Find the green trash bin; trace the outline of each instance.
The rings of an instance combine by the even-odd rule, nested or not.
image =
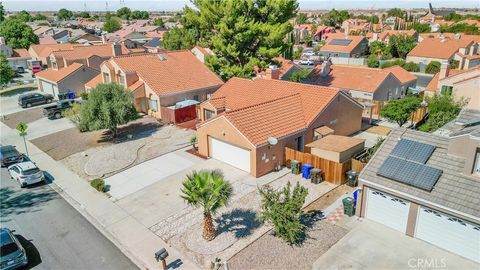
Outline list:
[[[296,175],[298,175],[300,172],[300,162],[297,160],[292,160],[291,163],[291,172]]]
[[[355,214],[354,199],[350,197],[347,197],[342,200],[344,209],[344,214],[349,216],[350,217],[354,215]]]

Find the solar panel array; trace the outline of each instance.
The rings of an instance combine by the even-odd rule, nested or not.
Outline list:
[[[443,172],[442,170],[425,165],[435,148],[434,146],[405,139],[401,139],[389,156],[380,167],[376,174],[393,180],[419,188],[430,192],[440,177]]]
[[[348,46],[352,41],[353,40],[345,39],[333,39],[329,44],[329,45],[333,45]]]

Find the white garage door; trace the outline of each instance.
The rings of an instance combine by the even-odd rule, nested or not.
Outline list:
[[[421,207],[418,214],[415,233],[415,237],[462,256],[480,263],[480,225],[475,225],[440,212],[427,208]]]
[[[228,143],[219,140],[211,137],[209,137],[210,149],[210,155],[211,157],[231,165],[240,169],[247,172],[250,172],[250,151]]]
[[[59,90],[55,91],[56,86],[48,82],[42,80],[40,81],[42,86],[43,92],[50,94],[51,94],[56,98],[58,91]]]
[[[408,219],[408,215],[410,206],[409,202],[379,191],[368,188],[366,207],[366,212],[365,216],[369,219],[385,225],[401,232],[405,234]]]

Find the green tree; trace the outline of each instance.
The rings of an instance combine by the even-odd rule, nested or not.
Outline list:
[[[372,54],[368,57],[367,62],[367,66],[371,68],[378,68],[379,66],[379,62],[378,57],[374,54]]]
[[[369,50],[370,54],[378,56],[381,56],[386,54],[387,45],[384,42],[380,41],[374,41],[369,44]]]
[[[185,28],[173,28],[164,34],[163,39],[163,47],[168,50],[175,50],[192,49],[195,44],[195,39],[194,35],[192,31]]]
[[[199,208],[203,208],[203,238],[208,241],[214,240],[216,234],[212,216],[222,207],[226,205],[233,192],[232,184],[224,179],[223,173],[219,170],[203,170],[201,171],[194,171],[188,175],[182,184],[183,186],[181,190],[182,194],[181,196],[188,204]]]
[[[129,16],[129,19],[135,20],[142,19],[148,19],[149,17],[149,13],[146,11],[134,10],[134,12],[133,10]]]
[[[383,117],[387,118],[387,119],[396,123],[401,127],[408,121],[411,115],[420,105],[421,101],[418,97],[414,96],[409,96],[404,98],[390,101],[381,109],[380,114]]]
[[[32,21],[32,17],[30,13],[24,10],[21,11],[15,15],[15,17],[24,22],[28,22]]]
[[[300,59],[302,55],[303,51],[303,47],[298,47],[296,51],[293,52],[293,58],[296,59]]]
[[[402,68],[405,64],[406,63],[405,60],[401,59],[395,59],[392,61],[387,61],[383,62],[380,66],[381,69],[386,68],[394,66],[402,66]]]
[[[401,66],[404,68],[404,69],[410,72],[419,72],[420,70],[420,68],[418,64],[413,62],[408,62]]]
[[[123,7],[116,11],[117,18],[118,17],[126,20],[129,19],[130,13],[131,15],[131,10],[127,7]]]
[[[425,73],[430,74],[435,74],[439,72],[440,71],[441,63],[437,61],[432,61],[426,66]]]
[[[3,5],[1,1],[0,4],[0,23],[4,21],[5,19],[5,10]]]
[[[296,18],[295,20],[297,24],[305,24],[307,22],[308,18],[306,14],[304,13],[299,13]]]
[[[108,129],[111,133],[113,137],[117,137],[117,130],[119,125],[125,124],[137,118],[137,113],[134,104],[132,92],[127,91],[120,85],[113,83],[107,84],[100,84],[91,90],[88,97],[88,101],[82,103],[80,115],[80,130],[93,130]]]
[[[288,79],[289,81],[296,82],[302,82],[307,78],[310,73],[310,70],[305,68],[300,68],[300,69],[292,73]]]
[[[57,14],[58,19],[63,20],[68,20],[72,18],[74,14],[73,13],[73,12],[64,8],[63,8],[59,10]]]
[[[454,96],[450,95],[439,95],[437,94],[431,97],[427,97],[426,100],[428,107],[429,115],[427,120],[418,129],[425,132],[433,132],[447,123],[455,119],[463,107],[467,104],[468,100],[462,99],[456,100]]]
[[[390,38],[389,42],[388,49],[390,53],[393,57],[399,57],[405,59],[407,54],[416,46],[416,41],[414,37],[412,37],[405,35],[395,35]]]
[[[343,21],[351,17],[347,10],[342,10],[338,11],[334,9],[333,9],[327,13],[323,15],[321,19],[323,24],[327,26],[337,27],[341,25]]]
[[[78,103],[73,103],[71,107],[67,109],[63,112],[63,116],[70,120],[72,122],[78,127],[80,128],[81,110],[81,105]],[[80,131],[86,131],[84,130],[80,129],[82,130]]]
[[[457,22],[461,20],[462,20],[462,16],[458,14],[455,13],[455,12],[451,12],[453,13],[449,13],[446,17],[445,15],[444,20],[449,21],[453,21]]]
[[[15,19],[8,19],[4,21],[0,24],[0,36],[3,36],[5,39],[7,44],[13,48],[23,48],[28,49],[31,44],[38,44],[39,40],[38,36],[35,35],[31,27],[24,22],[18,19],[14,18]]]
[[[305,227],[300,220],[303,205],[308,194],[308,190],[297,183],[293,190],[289,181],[286,186],[282,190],[278,191],[273,190],[270,186],[265,186],[258,189],[262,198],[259,219],[262,222],[273,226],[274,233],[281,238],[291,244],[297,243]]]
[[[8,61],[4,55],[2,54],[0,54],[0,85],[2,85],[2,86],[9,83],[14,77],[15,73],[14,71],[8,63]]]
[[[165,28],[165,25],[163,20],[161,19],[163,18],[155,18],[153,22],[153,23],[155,26],[159,26],[161,28]]]
[[[90,18],[90,13],[86,11],[83,11],[78,13],[77,12],[76,16],[82,18]]]
[[[375,24],[379,23],[379,19],[380,20],[378,16],[377,15],[373,15],[367,20],[370,22],[374,24]]]
[[[45,15],[39,13],[35,14],[33,17],[32,15],[32,20],[35,21],[47,20],[47,17]]]
[[[445,25],[442,25],[441,28],[441,32],[458,33],[462,33],[470,35],[479,35],[480,33],[480,29],[474,25],[467,24],[463,23],[457,23],[449,26]]]
[[[388,9],[387,15],[390,17],[400,17],[400,18],[404,17],[404,11],[403,11],[399,8],[393,8],[389,10]]]
[[[419,23],[415,23],[407,27],[408,30],[412,29],[419,33],[426,33],[431,32],[431,27],[430,25],[425,23],[426,24]]]
[[[207,65],[226,80],[232,76],[253,77],[255,66],[264,66],[273,62],[273,58],[278,56],[289,49],[291,44],[284,42],[285,37],[293,30],[289,20],[295,16],[299,4],[294,0],[271,1],[259,0],[240,1],[224,0],[215,1],[205,0],[192,0],[196,8],[185,7],[183,24],[185,28],[194,31],[196,42],[206,42],[216,55],[207,58]]]
[[[122,27],[120,22],[118,18],[116,17],[110,17],[109,19],[105,21],[103,28],[103,30],[109,33],[112,33],[121,29]]]

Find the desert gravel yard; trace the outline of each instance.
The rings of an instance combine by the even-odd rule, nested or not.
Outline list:
[[[13,129],[15,129],[18,124],[18,123],[23,122],[28,124],[44,117],[42,112],[43,108],[44,107],[35,107],[37,108],[30,109],[26,109],[19,112],[6,115],[2,121],[5,124],[9,127]]]
[[[307,238],[301,246],[290,246],[280,238],[275,237],[270,231],[231,258],[228,262],[229,267],[233,270],[254,269],[311,269],[313,264],[319,256],[326,252],[331,247],[343,237],[347,234],[348,230],[338,226],[336,226],[325,220],[321,220],[316,222],[307,232]]]

